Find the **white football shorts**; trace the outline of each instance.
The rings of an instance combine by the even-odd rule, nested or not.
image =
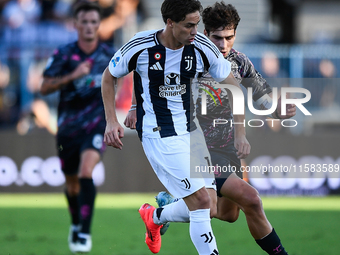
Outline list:
[[[183,198],[189,196],[203,187],[216,189],[214,174],[205,172],[201,175],[194,171],[197,170],[197,165],[199,165],[201,169],[206,169],[211,161],[209,153],[201,130],[199,128],[189,133],[178,136],[174,136],[163,138],[142,138],[142,145],[146,155],[154,171],[159,179],[172,195],[178,198]]]

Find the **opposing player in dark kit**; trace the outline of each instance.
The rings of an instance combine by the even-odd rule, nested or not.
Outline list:
[[[100,160],[105,147],[103,136],[106,124],[101,93],[101,82],[102,74],[114,52],[104,44],[99,42],[97,32],[100,22],[100,8],[96,3],[83,1],[75,6],[74,13],[74,24],[78,34],[78,41],[71,43],[56,50],[47,64],[41,89],[41,93],[45,95],[60,90],[60,98],[58,108],[58,122],[57,147],[62,169],[66,178],[66,185],[65,194],[67,198],[72,223],[68,239],[69,247],[72,252],[89,252],[92,247],[92,242],[90,230],[96,192],[92,177],[93,169]]]

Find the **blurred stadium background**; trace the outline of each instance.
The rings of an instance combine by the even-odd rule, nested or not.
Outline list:
[[[279,124],[257,128],[247,128],[247,132],[253,151],[244,164],[252,166],[260,163],[278,165],[324,164],[335,166],[340,164],[339,144],[340,140],[340,2],[336,0],[232,0],[224,2],[233,4],[239,12],[241,19],[234,48],[248,55],[257,70],[275,87],[289,85],[308,89],[311,93],[312,99],[305,105],[313,116],[304,116],[299,110],[295,119],[298,123],[297,127],[287,128]],[[29,193],[56,193],[62,195],[64,180],[56,157],[55,140],[58,93],[43,97],[39,93],[42,73],[48,58],[57,46],[76,40],[76,34],[73,28],[71,10],[76,0],[0,0],[0,25],[0,198],[10,194]],[[145,157],[135,132],[127,130],[124,139],[124,150],[120,151],[108,148],[101,164],[96,167],[94,177],[99,193],[141,193],[148,192],[150,198],[164,188],[158,181]],[[146,0],[98,0],[104,9],[104,17],[100,30],[100,38],[117,49],[138,31],[163,27],[159,9],[162,1]],[[285,196],[289,198],[284,204],[288,206],[298,196],[311,197],[336,196],[332,203],[339,201],[337,196],[340,192],[340,172],[333,171],[316,175],[310,171],[307,175],[281,176],[280,180],[269,174],[260,176],[249,174],[248,179],[263,195],[272,197]],[[131,77],[126,77],[118,93],[117,107],[122,121],[130,106],[131,90]],[[11,234],[6,233],[0,241],[5,246],[12,241]],[[318,252],[314,249],[314,254],[339,254],[334,251]],[[203,7],[213,4],[215,0],[202,1]],[[66,254],[58,253],[32,252],[26,254]],[[0,203],[0,213],[5,211],[6,206]],[[339,212],[339,207],[328,210]],[[0,254],[24,254],[19,253],[2,253],[0,248]],[[281,221],[285,222],[286,218],[283,213]],[[149,254],[138,251],[134,254]],[[202,23],[198,31],[203,32]],[[253,118],[248,111],[247,118]],[[339,227],[339,220],[333,223]],[[252,254],[262,254],[258,250]],[[121,252],[111,254],[130,254]]]

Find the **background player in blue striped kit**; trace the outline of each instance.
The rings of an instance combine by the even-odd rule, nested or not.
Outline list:
[[[189,101],[194,101],[191,89],[191,79],[196,78],[206,70],[218,81],[239,86],[230,71],[230,63],[224,60],[223,56],[216,47],[203,35],[197,32],[197,26],[200,19],[201,3],[196,0],[164,0],[161,9],[163,19],[166,25],[164,29],[157,31],[147,31],[139,33],[126,44],[115,54],[103,75],[102,90],[107,124],[104,139],[107,145],[122,149],[123,128],[118,123],[113,102],[117,78],[121,77],[134,70],[134,85],[137,103],[137,122],[136,127],[146,155],[156,174],[165,187],[172,193],[183,199],[178,211],[157,210],[148,204],[144,204],[139,211],[147,229],[146,242],[150,250],[155,254],[160,250],[161,242],[159,230],[161,226],[160,218],[167,215],[173,221],[182,221],[182,211],[189,207],[190,227],[190,236],[199,254],[218,254],[215,239],[213,235],[210,223],[210,211],[211,199],[205,187],[213,188],[213,178],[190,178],[190,156],[194,155],[201,160],[201,165],[208,165],[206,160],[209,156],[201,131],[192,120],[195,112]],[[190,149],[190,136],[198,137],[197,141],[203,141],[201,147],[194,153]],[[249,154],[250,147],[244,136],[240,144],[240,154],[245,155]],[[237,116],[241,120],[245,116]],[[216,201],[216,194],[212,199]],[[216,212],[216,207],[212,207]]]
[[[45,95],[60,90],[60,96],[58,111],[58,122],[57,145],[61,166],[66,178],[66,187],[65,194],[67,198],[72,223],[68,239],[69,247],[72,252],[89,252],[92,247],[92,241],[90,233],[90,229],[94,206],[96,191],[92,178],[92,172],[95,166],[99,161],[104,150],[103,135],[106,123],[100,88],[102,73],[114,52],[104,44],[99,42],[97,32],[100,22],[100,8],[96,3],[83,1],[74,8],[74,22],[78,35],[78,41],[57,49],[49,60],[43,75],[44,77],[41,89],[41,93]]]

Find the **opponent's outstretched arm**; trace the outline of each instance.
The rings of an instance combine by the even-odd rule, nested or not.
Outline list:
[[[247,157],[250,153],[251,147],[246,137],[245,125],[239,124],[234,125],[235,134],[234,145],[237,150],[237,152],[238,158],[243,159]],[[229,75],[224,81],[220,83],[233,85],[237,87],[241,90],[241,88],[237,81],[231,71]],[[243,114],[241,115],[233,115],[234,121],[234,123],[244,123],[245,119],[245,115]],[[233,99],[232,92],[231,94],[228,90],[228,96],[229,102],[232,110],[233,112]]]

